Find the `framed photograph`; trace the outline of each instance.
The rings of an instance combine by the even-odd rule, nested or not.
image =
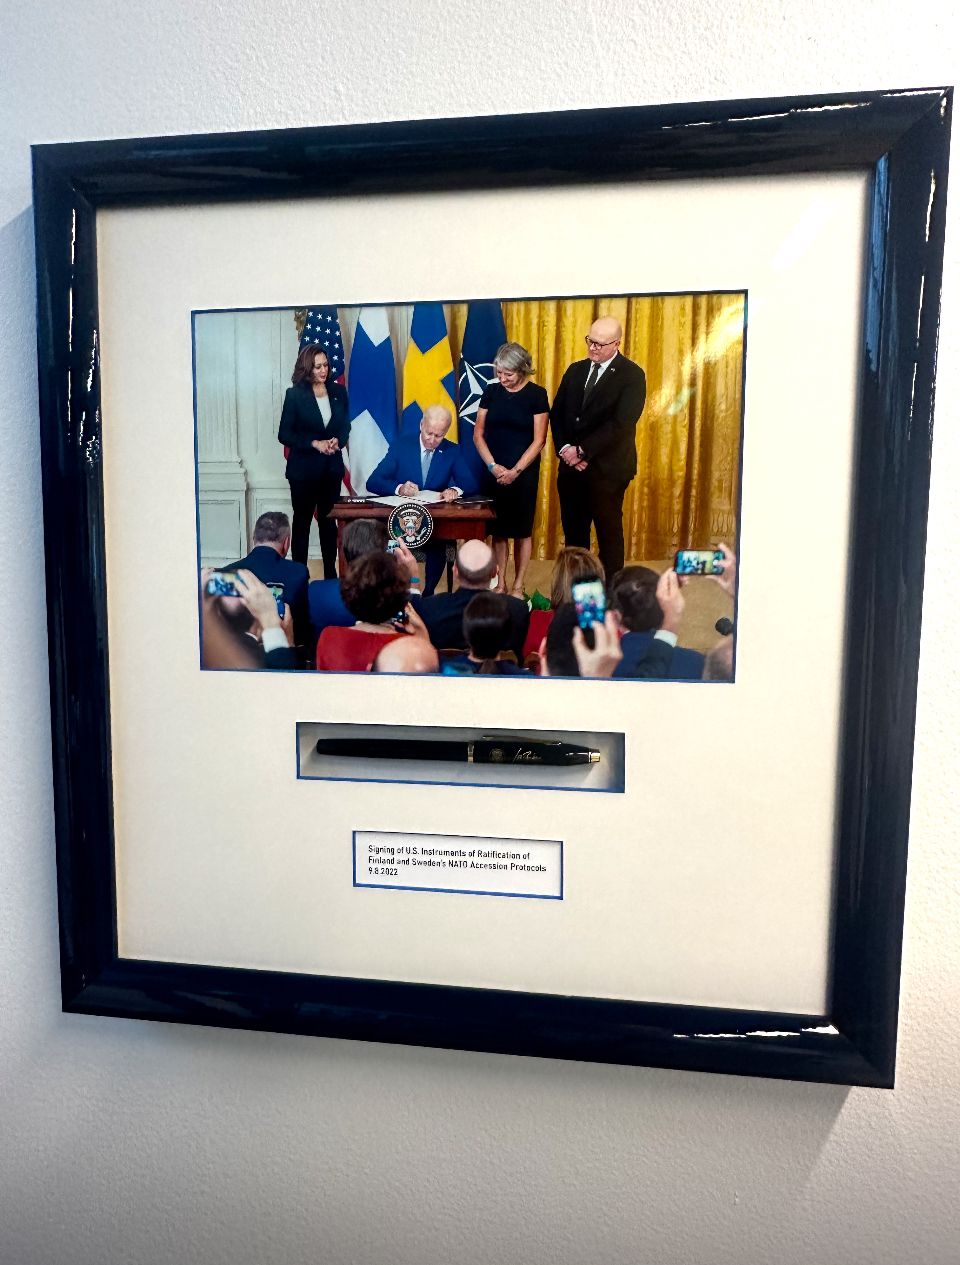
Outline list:
[[[925,90],[35,146],[39,367],[63,998],[67,1011],[455,1048],[877,1086],[893,1085],[927,497],[952,92]],[[362,495],[410,497],[387,458],[403,437],[475,449],[477,481],[445,475],[440,499],[488,498],[494,514],[462,513],[445,538],[520,537],[491,483],[476,411],[501,362],[467,354],[472,306],[499,312],[504,344],[520,347],[554,429],[531,476],[530,562],[508,552],[490,583],[518,578],[516,602],[545,598],[565,541],[632,568],[704,567],[722,543],[736,563],[736,594],[698,574],[685,587],[690,655],[728,648],[720,681],[583,679],[577,670],[503,674],[328,670],[309,624],[285,635],[300,654],[271,671],[266,626],[286,617],[282,586],[254,635],[249,662],[217,658],[207,633],[230,618],[229,592],[207,592],[207,573],[248,560],[267,525],[287,522],[310,587],[344,572],[328,522],[374,513]],[[621,511],[592,502],[594,535],[581,542],[563,482],[602,464],[590,432],[568,441],[559,420],[565,375],[578,373],[577,424],[597,357],[645,381]],[[302,359],[326,427],[343,390],[345,468],[336,467],[331,505],[305,504],[283,444],[291,381]],[[396,424],[364,449],[358,346],[376,326],[391,350]],[[409,564],[411,586],[451,583],[431,545]],[[410,387],[411,348],[435,369],[449,403]],[[433,343],[421,336],[428,316],[443,323]]]
[[[355,662],[339,584],[359,550],[383,554],[390,534],[412,512],[413,535],[405,537],[421,563],[411,577],[413,595],[447,675],[471,671],[457,633],[465,611],[451,594],[456,543],[492,537],[492,545],[474,546],[472,594],[494,583],[519,634],[499,648],[533,677],[541,675],[541,652],[554,608],[572,599],[572,585],[591,581],[610,590],[588,614],[602,622],[607,598],[626,628],[617,680],[631,680],[663,615],[654,591],[661,572],[677,566],[685,578],[723,574],[724,551],[737,552],[747,304],[745,291],[654,294],[556,295],[359,305],[336,303],[297,308],[206,310],[192,313],[196,451],[198,567],[218,572],[205,582],[231,600],[217,607],[205,599],[211,621],[221,608],[232,628],[254,618],[235,598],[237,569],[251,568],[290,607],[291,667],[334,671],[368,667],[366,647]],[[598,481],[600,500],[620,535],[614,542],[606,519],[579,529],[575,511],[596,494],[585,470],[566,468],[555,400],[576,400],[593,363],[603,385],[589,406],[595,431],[617,421]],[[717,645],[716,621],[734,616],[733,576],[722,587],[696,582],[685,589],[682,641],[664,670],[670,680],[701,680],[707,653]],[[321,417],[303,368],[316,360],[336,406],[336,452],[290,444],[292,419]],[[423,478],[417,441],[426,427],[439,455],[423,489],[411,479],[401,496],[397,470]],[[570,671],[573,652],[558,645],[555,626],[552,676]],[[717,653],[719,674],[732,676],[734,632]],[[247,660],[209,652],[200,664],[210,669],[243,665]],[[413,274],[436,267],[435,256],[410,247]],[[332,481],[313,483],[302,478],[305,460],[330,473]],[[587,345],[585,331],[606,324],[617,337]],[[455,480],[458,494],[446,503],[444,484]],[[421,513],[426,517],[428,539],[417,536]],[[520,368],[495,367],[498,355]],[[390,208],[383,229],[396,227]],[[553,442],[543,444],[552,417]]]

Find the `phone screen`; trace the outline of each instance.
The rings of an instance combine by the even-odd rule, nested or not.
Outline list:
[[[572,595],[580,627],[585,630],[591,628],[594,623],[603,623],[606,606],[606,597],[603,582],[597,579],[574,582],[572,589]]]
[[[716,575],[722,573],[723,554],[721,550],[707,549],[683,549],[676,552],[674,568],[678,576],[689,576]]]
[[[235,597],[239,596],[236,584],[236,575],[231,572],[214,572],[208,579],[206,585],[206,593],[210,596],[223,597],[221,596]]]
[[[206,590],[208,595],[218,597],[237,597],[241,595],[237,584],[238,578],[233,572],[215,572],[207,579]],[[281,582],[267,585],[274,599],[277,609],[279,618],[283,620],[285,607],[284,598],[284,586]]]
[[[277,608],[279,618],[282,620],[284,616],[284,610],[285,606],[284,599],[284,585],[281,583],[275,583],[268,586],[274,598]]]

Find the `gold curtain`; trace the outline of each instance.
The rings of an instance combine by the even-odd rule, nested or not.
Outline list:
[[[593,320],[602,314],[617,317],[624,329],[621,351],[646,371],[648,399],[637,432],[638,476],[629,487],[624,505],[624,529],[627,560],[666,559],[679,547],[706,547],[721,539],[735,548],[742,402],[744,297],[741,293],[504,302],[503,306],[507,337],[532,351],[537,380],[553,399],[566,366],[586,356],[584,337]],[[554,559],[563,541],[556,490],[556,455],[549,440],[543,454],[533,541],[534,558]],[[467,305],[457,304],[450,308],[450,333],[455,365],[458,361]]]

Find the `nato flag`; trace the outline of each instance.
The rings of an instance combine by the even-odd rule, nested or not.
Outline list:
[[[465,458],[476,475],[478,484],[483,487],[485,472],[484,465],[474,446],[474,427],[480,399],[487,386],[494,381],[493,359],[497,350],[506,340],[506,333],[500,300],[475,300],[469,303],[459,366],[459,440]]]

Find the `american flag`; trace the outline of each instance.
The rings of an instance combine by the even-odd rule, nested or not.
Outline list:
[[[345,355],[336,306],[308,307],[299,347],[300,351],[311,345],[321,348],[326,353],[330,369],[330,380],[345,385]],[[348,495],[354,495],[350,475],[348,455],[345,449],[342,454],[345,466],[343,485]]]
[[[326,352],[330,366],[332,380],[343,385],[345,380],[345,355],[336,307],[332,306],[308,308],[306,319],[300,341],[299,350],[311,344],[321,348]]]

